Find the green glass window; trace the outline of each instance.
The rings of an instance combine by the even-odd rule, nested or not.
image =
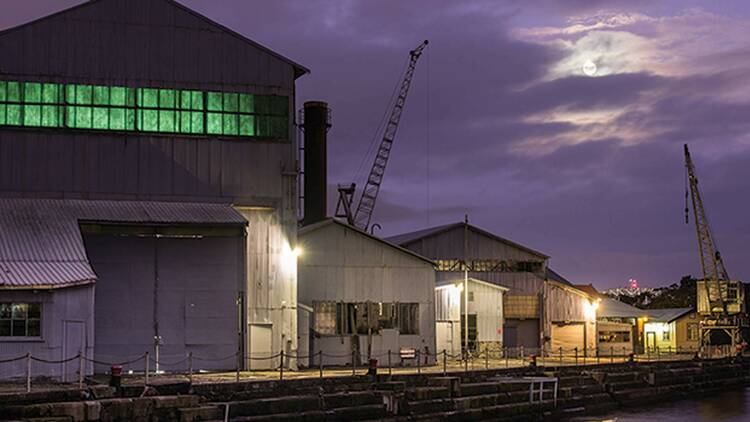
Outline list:
[[[0,337],[37,337],[41,336],[41,321],[42,307],[41,303],[22,303],[0,302]]]
[[[17,126],[173,133],[287,139],[289,135],[289,107],[288,96],[266,96],[243,93],[168,89],[162,88],[135,88],[115,86],[6,81],[0,81],[0,126]]]

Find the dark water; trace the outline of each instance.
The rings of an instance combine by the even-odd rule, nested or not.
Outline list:
[[[694,399],[666,403],[663,405],[651,406],[641,409],[627,409],[617,410],[607,414],[594,417],[578,418],[572,419],[576,421],[599,421],[609,419],[614,419],[618,422],[654,421],[667,422],[682,421],[680,422],[714,421],[733,422],[750,421],[750,388],[742,388],[736,391],[731,391]]]

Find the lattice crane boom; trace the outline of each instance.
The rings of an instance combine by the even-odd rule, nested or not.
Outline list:
[[[354,226],[366,231],[370,225],[373,212],[391,150],[399,125],[400,120],[416,67],[417,62],[428,43],[427,39],[416,48],[410,52],[410,61],[401,83],[398,95],[395,101],[385,128],[384,133],[370,172],[353,217],[351,221]]]
[[[729,278],[720,253],[717,249],[712,235],[698,186],[698,181],[694,167],[687,144],[684,145],[685,163],[697,235],[703,278],[710,309],[721,308],[723,314],[727,314],[728,288]],[[689,211],[686,206],[686,213]]]

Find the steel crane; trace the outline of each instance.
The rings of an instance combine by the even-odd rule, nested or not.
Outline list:
[[[337,216],[347,218],[348,223],[365,231],[369,228],[386,167],[396,134],[418,60],[428,44],[428,40],[424,40],[416,49],[410,51],[410,60],[401,82],[396,99],[392,106],[389,118],[385,126],[382,139],[355,211],[352,214],[351,202],[354,196],[355,184],[339,186],[339,201],[337,207]]]
[[[698,186],[698,181],[695,170],[687,144],[684,144],[684,151],[687,180],[696,228],[702,274],[703,278],[696,285],[697,290],[696,295],[698,313],[702,315],[700,335],[702,345],[711,345],[710,331],[718,329],[725,331],[731,338],[733,346],[741,342],[741,329],[747,325],[747,319],[744,314],[744,288],[741,282],[730,280],[721,255],[716,246],[715,240],[712,235]],[[688,222],[688,191],[685,195],[686,201],[685,207],[686,223]]]

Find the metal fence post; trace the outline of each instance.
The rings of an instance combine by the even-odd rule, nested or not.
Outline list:
[[[578,347],[576,347],[574,348],[575,356],[575,364],[577,367],[578,363]]]
[[[78,355],[79,365],[78,384],[79,390],[83,390],[83,382],[84,374],[83,376],[84,371],[83,354],[79,351]]]
[[[280,380],[283,380],[284,364],[284,355],[283,348],[282,351],[280,353]]]
[[[598,366],[601,362],[601,360],[600,351],[597,346],[597,348],[595,350],[596,356],[596,360]]]
[[[392,375],[392,364],[391,355],[391,351],[389,348],[388,353],[388,372],[389,376]]]
[[[356,352],[354,351],[352,351],[352,376],[356,376],[356,355],[355,357]]]
[[[444,376],[447,372],[447,352],[445,348],[443,351],[443,374]]]
[[[323,377],[323,354],[322,349],[319,353],[319,373],[321,380]]]
[[[149,373],[150,355],[148,351],[146,351],[145,354],[145,364],[144,362],[145,367],[145,371],[144,384],[148,386],[149,378]]]
[[[610,348],[610,363],[613,364],[614,362],[614,348],[612,345]]]
[[[188,353],[188,378],[191,385],[193,382],[193,353],[192,351]]]
[[[563,348],[561,347],[559,347],[559,363],[561,367],[563,364]]]
[[[520,346],[520,359],[523,360],[524,358],[524,346]]]
[[[417,373],[420,374],[421,374],[421,352],[418,348],[416,351],[417,367]]]
[[[26,359],[27,363],[26,368],[26,392],[30,392],[31,390],[31,353],[27,351]]]

